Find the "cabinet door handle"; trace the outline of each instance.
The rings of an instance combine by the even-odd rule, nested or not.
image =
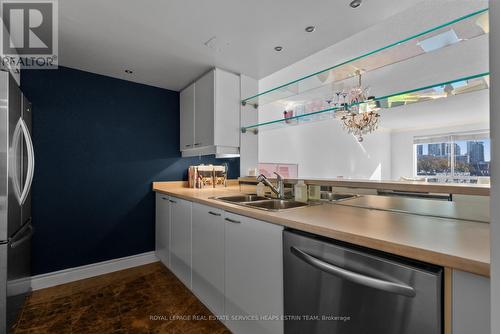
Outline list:
[[[225,218],[226,221],[237,224],[239,224],[242,222],[228,218]]]
[[[177,202],[173,200],[169,200],[170,203],[175,203],[173,204],[177,203]]]
[[[209,211],[208,213],[214,216],[221,216],[221,213],[217,213],[212,211]]]
[[[194,146],[198,146],[202,145],[202,143],[195,143]]]
[[[161,197],[162,200],[169,200],[169,199],[165,197]]]
[[[193,145],[189,144],[186,144],[185,147],[191,147]]]

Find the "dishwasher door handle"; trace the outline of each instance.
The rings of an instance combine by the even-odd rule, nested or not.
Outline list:
[[[291,247],[290,250],[295,256],[314,267],[325,272],[346,280],[362,285],[391,293],[409,297],[415,297],[416,295],[415,289],[407,285],[391,282],[367,276],[347,270],[316,258],[295,247]]]

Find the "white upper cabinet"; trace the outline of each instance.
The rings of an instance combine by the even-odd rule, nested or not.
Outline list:
[[[214,142],[216,146],[236,147],[240,147],[240,101],[241,97],[240,90],[240,76],[216,68],[215,73],[215,123]]]
[[[240,128],[240,76],[220,69],[213,69],[181,92],[180,103],[181,114],[180,123],[180,147],[183,156],[191,156],[215,154],[219,156],[235,155],[239,154]]]
[[[181,90],[180,97],[180,150],[182,151],[193,148],[194,143],[195,139],[194,125],[195,119],[195,84],[193,83],[182,91]]]
[[[215,103],[215,70],[209,72],[199,79],[195,84],[195,123],[194,127],[195,131],[195,142],[194,144],[195,148],[205,147],[214,145],[214,124],[215,115],[214,111]]]

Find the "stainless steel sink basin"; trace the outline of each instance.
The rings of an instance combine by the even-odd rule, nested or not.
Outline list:
[[[215,198],[215,199],[228,202],[235,203],[254,202],[255,201],[269,200],[269,198],[255,195],[251,194],[252,195],[239,195],[223,197],[219,197]]]
[[[269,211],[278,211],[309,206],[311,204],[299,202],[291,200],[285,200],[275,199],[254,195],[255,194],[247,195],[242,194],[240,195],[229,196],[219,197],[214,197],[213,199],[243,206],[253,208]]]
[[[299,202],[287,200],[282,200],[274,199],[272,200],[258,201],[256,202],[246,203],[247,206],[253,207],[270,211],[276,211],[295,208],[304,207],[309,205],[306,203]]]

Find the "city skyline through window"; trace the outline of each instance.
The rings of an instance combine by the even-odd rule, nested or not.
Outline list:
[[[490,148],[491,142],[488,138],[488,140],[482,140],[479,142],[483,142],[484,148],[484,155],[485,153],[484,159],[487,163],[491,161],[491,150]],[[466,152],[467,150],[467,142],[465,141],[457,141],[459,142],[455,142],[460,148],[461,153],[462,152]],[[416,145],[419,146],[423,146],[423,154],[426,155],[428,154],[428,149],[427,145]]]
[[[451,135],[431,138],[420,138],[415,140],[414,148],[415,156],[415,174],[420,177],[424,177],[431,182],[477,183],[479,178],[490,177],[491,143],[488,134],[481,134]]]

